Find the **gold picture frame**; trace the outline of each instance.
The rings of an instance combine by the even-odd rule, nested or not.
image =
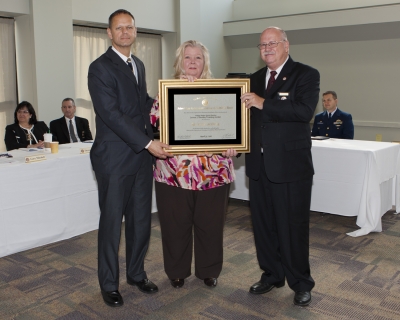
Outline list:
[[[240,100],[240,96],[250,90],[250,79],[203,79],[192,82],[180,79],[170,79],[168,80],[159,80],[160,136],[160,141],[170,145],[168,152],[175,154],[193,154],[209,152],[214,153],[220,153],[229,149],[234,149],[241,153],[250,153],[250,112]]]

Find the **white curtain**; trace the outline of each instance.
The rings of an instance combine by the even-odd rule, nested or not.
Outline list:
[[[0,151],[3,152],[6,150],[4,142],[5,126],[14,122],[14,113],[17,103],[16,73],[15,52],[14,23],[14,19],[10,19],[0,18],[0,131]]]
[[[105,29],[100,29],[87,27],[75,26],[73,27],[74,44],[75,78],[75,89],[76,95],[75,100],[77,108],[77,115],[88,119],[89,120],[92,133],[95,134],[95,115],[89,92],[87,86],[87,76],[90,63],[96,59],[106,51],[111,44]],[[132,46],[131,52],[142,60],[146,69],[146,82],[149,95],[153,97],[157,95],[158,91],[158,79],[161,79],[162,68],[161,65],[161,36],[155,35],[138,33],[136,40]]]
[[[161,62],[162,58],[161,49],[161,35],[156,35],[139,33],[135,42],[134,41],[132,52],[144,63],[146,70],[146,81],[148,93],[151,97],[155,97],[158,93],[158,81],[162,76],[162,67]]]

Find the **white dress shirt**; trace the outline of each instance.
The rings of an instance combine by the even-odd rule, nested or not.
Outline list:
[[[331,117],[333,117],[333,116],[337,109],[337,106],[334,111],[330,112]],[[328,113],[328,118],[329,116],[329,111]]]
[[[279,75],[283,67],[287,61],[289,57],[289,55],[282,65],[275,70],[273,71],[277,71],[276,72],[275,78],[276,80]],[[270,71],[271,71],[268,67],[267,71],[266,76],[265,88],[267,88],[268,83],[270,76]]]

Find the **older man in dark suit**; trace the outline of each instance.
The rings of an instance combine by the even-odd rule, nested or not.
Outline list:
[[[89,123],[87,119],[75,116],[76,108],[74,100],[71,98],[65,98],[62,102],[61,110],[65,116],[50,122],[50,130],[53,135],[54,140],[59,142],[59,144],[63,144],[70,143],[92,140],[92,135],[90,130]]]
[[[104,303],[115,308],[123,305],[123,300],[118,290],[119,280],[118,252],[122,219],[125,218],[126,264],[126,274],[128,284],[136,286],[144,293],[153,293],[158,291],[157,286],[148,280],[144,267],[144,259],[148,248],[151,222],[152,164],[152,155],[161,158],[165,158],[171,155],[163,150],[169,146],[153,139],[153,135],[149,114],[153,101],[147,94],[144,65],[139,59],[131,54],[130,49],[136,37],[136,30],[134,18],[130,12],[120,9],[110,15],[107,32],[113,46],[89,66],[88,85],[96,115],[96,138],[91,151],[91,160],[98,184],[100,215],[98,239],[98,276]]]
[[[284,286],[286,279],[291,289],[295,292],[294,301],[295,305],[306,306],[311,302],[311,291],[314,286],[314,281],[310,274],[309,255],[309,215],[311,196],[312,178],[314,173],[311,152],[311,142],[309,122],[312,118],[318,101],[320,76],[318,71],[306,65],[293,61],[289,54],[289,43],[285,31],[276,27],[268,27],[261,35],[259,47],[262,60],[266,63],[266,67],[251,75],[251,92],[243,95],[242,100],[251,111],[251,153],[246,155],[246,173],[249,178],[250,203],[257,254],[260,267],[263,271],[260,281],[251,286],[250,292],[254,294],[263,294],[273,289]]]

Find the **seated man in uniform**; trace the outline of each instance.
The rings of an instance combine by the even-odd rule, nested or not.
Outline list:
[[[58,119],[54,120],[50,122],[50,130],[53,135],[53,140],[57,141],[62,144],[92,140],[92,135],[89,127],[89,123],[87,119],[75,116],[76,107],[73,98],[66,98],[62,101],[62,105],[61,109],[65,116]]]
[[[320,113],[315,116],[314,122],[311,135],[314,136],[323,136],[332,138],[349,139],[354,139],[354,127],[351,114],[342,111],[337,108],[337,96],[336,92],[332,91],[326,91],[323,95],[322,103],[326,111]]]

